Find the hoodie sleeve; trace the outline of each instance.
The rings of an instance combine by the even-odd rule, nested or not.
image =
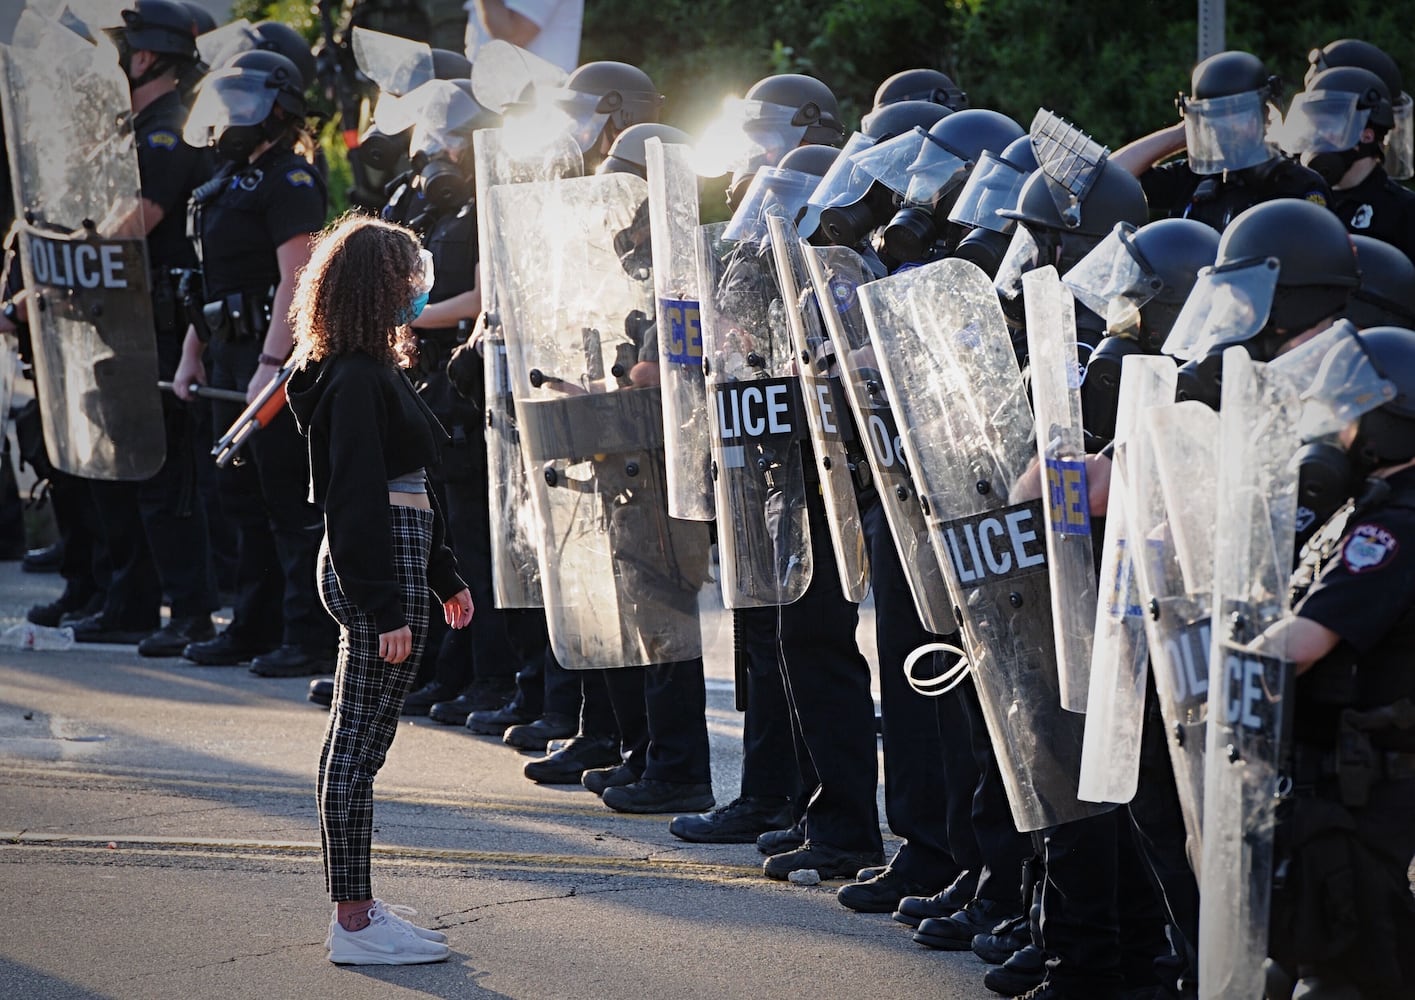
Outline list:
[[[325,501],[325,523],[331,561],[343,593],[360,610],[373,616],[377,633],[391,632],[406,625],[395,566],[382,445],[388,426],[387,404],[373,369],[354,368],[329,388],[328,395],[320,402],[329,457],[329,478]]]

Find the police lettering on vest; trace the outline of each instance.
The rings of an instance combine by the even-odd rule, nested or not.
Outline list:
[[[68,241],[47,239],[30,234],[29,241],[34,278],[37,283],[52,286],[89,289],[105,288],[124,289],[129,287],[123,244],[91,241]]]

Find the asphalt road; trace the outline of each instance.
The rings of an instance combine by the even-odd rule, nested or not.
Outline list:
[[[131,648],[78,646],[58,653],[0,649],[0,897],[7,910],[0,940],[0,997],[7,1000],[370,997],[515,998],[840,997],[986,997],[976,957],[925,950],[887,916],[854,914],[837,904],[832,884],[806,888],[766,880],[755,847],[685,845],[667,833],[667,818],[613,815],[584,789],[535,786],[520,775],[524,758],[498,741],[416,719],[404,723],[376,787],[374,892],[388,901],[414,905],[425,923],[447,930],[454,953],[448,962],[433,966],[342,968],[328,964],[322,942],[330,906],[323,894],[313,783],[326,714],[304,700],[306,681],[258,679],[243,668],[200,668],[172,660],[143,661]],[[720,803],[734,798],[739,780],[741,717],[733,710],[722,622],[711,618],[709,701],[715,791]],[[0,565],[0,628],[17,621],[27,606],[57,593],[57,577],[24,575],[10,562]]]

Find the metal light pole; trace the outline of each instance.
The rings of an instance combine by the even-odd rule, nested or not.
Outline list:
[[[1199,0],[1198,9],[1197,62],[1225,50],[1225,0]]]

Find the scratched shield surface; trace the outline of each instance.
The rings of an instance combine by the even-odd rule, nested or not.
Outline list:
[[[27,289],[36,379],[49,458],[60,470],[87,478],[142,481],[157,472],[165,457],[155,334],[127,82],[114,47],[102,33],[92,43],[59,22],[27,9],[18,23],[12,45],[4,50],[4,121],[14,183],[21,259]]]

